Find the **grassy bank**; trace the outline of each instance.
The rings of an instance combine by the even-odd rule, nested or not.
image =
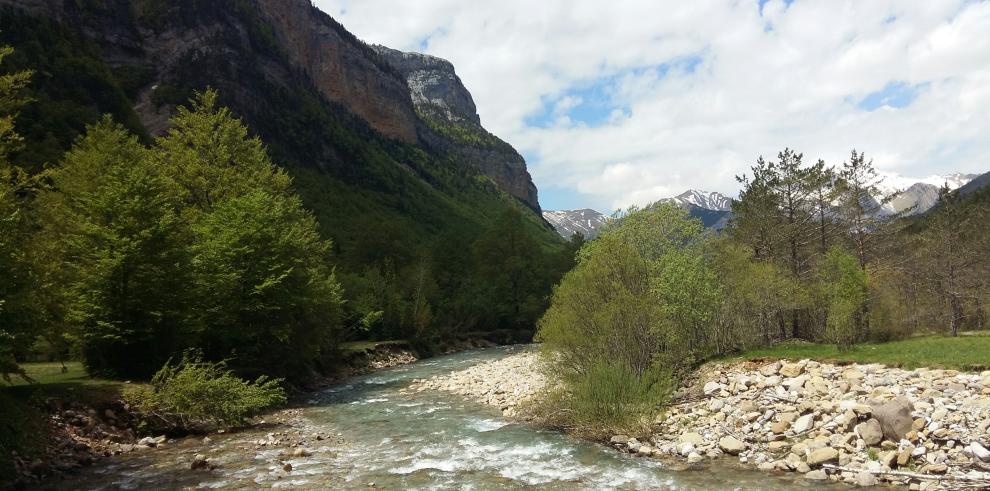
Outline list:
[[[728,358],[737,360],[768,358],[791,359],[810,359],[840,363],[878,363],[890,366],[910,369],[923,367],[978,371],[990,369],[990,333],[966,333],[958,337],[932,336],[914,337],[905,340],[873,344],[861,344],[845,351],[839,351],[835,345],[818,344],[805,342],[788,342],[769,347],[756,349]]]

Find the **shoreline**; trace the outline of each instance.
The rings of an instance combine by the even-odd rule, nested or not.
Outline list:
[[[894,485],[909,489],[930,490],[990,486],[990,372],[973,373],[936,369],[905,370],[874,364],[837,365],[809,360],[795,362],[769,361],[720,362],[703,365],[675,395],[675,401],[655,416],[650,436],[612,435],[607,444],[620,451],[700,468],[714,459],[731,459],[747,467],[776,474],[796,473],[811,481],[837,481],[861,486]],[[540,373],[538,355],[530,350],[415,383],[408,390],[442,390],[499,408],[506,417],[527,419],[517,408],[537,399],[548,383]]]
[[[290,395],[288,404],[256,416],[247,426],[230,429],[206,428],[179,436],[170,436],[161,431],[138,437],[138,432],[141,416],[131,411],[125,401],[115,398],[98,403],[67,399],[48,399],[43,407],[37,409],[48,429],[44,444],[44,455],[28,458],[15,454],[11,456],[15,474],[14,479],[8,482],[0,481],[0,489],[14,489],[54,480],[68,479],[77,470],[123,454],[135,452],[151,452],[161,447],[179,444],[189,440],[196,440],[208,444],[210,435],[237,432],[266,427],[281,428],[281,444],[304,440],[308,435],[295,424],[299,405],[305,405],[309,395],[332,385],[344,383],[351,378],[390,368],[420,361],[421,357],[407,343],[383,342],[350,354],[341,365],[336,373],[315,379]],[[482,338],[468,338],[448,347],[442,354],[498,345]],[[195,468],[209,468],[211,462],[193,457]]]

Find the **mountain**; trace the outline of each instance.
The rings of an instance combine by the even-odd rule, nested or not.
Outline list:
[[[525,203],[536,212],[540,212],[536,187],[527,171],[524,159],[515,149],[483,128],[472,97],[456,74],[453,65],[448,61],[428,55],[403,52],[382,46],[374,45],[373,49],[406,80],[416,112],[433,132],[424,132],[421,136],[424,142],[462,163],[476,166],[502,188]]]
[[[587,239],[593,238],[597,235],[600,228],[611,219],[596,210],[590,209],[579,209],[577,210],[571,210],[553,211],[547,210],[543,212],[543,218],[552,225],[559,235],[567,239],[571,238],[575,233],[579,233]]]
[[[394,278],[397,285],[416,284],[411,278],[425,263],[434,265],[436,299],[470,295],[459,281],[473,273],[472,244],[489,235],[502,217],[518,211],[523,229],[543,251],[563,250],[563,243],[539,214],[538,196],[523,159],[512,147],[483,128],[470,94],[449,62],[434,57],[367,45],[307,0],[112,0],[86,1],[0,0],[0,44],[10,44],[16,52],[4,60],[3,71],[33,69],[29,96],[33,101],[17,117],[17,130],[25,139],[24,150],[12,156],[16,163],[33,172],[56,163],[86,127],[108,113],[146,142],[168,130],[169,117],[197,91],[216,88],[221,100],[266,146],[274,162],[291,174],[295,189],[316,217],[323,235],[333,240],[333,258],[347,294],[371,296],[383,277]]]
[[[968,182],[958,188],[958,191],[961,196],[969,196],[990,186],[990,172],[979,175],[976,175]]]
[[[659,203],[668,202],[674,204],[688,211],[690,215],[701,220],[704,226],[718,230],[726,227],[731,216],[731,206],[732,200],[721,193],[696,190],[689,190],[674,197],[659,199]],[[543,211],[543,216],[563,238],[569,238],[576,232],[580,233],[586,238],[590,239],[597,235],[599,228],[611,219],[594,209],[576,209],[578,210]]]
[[[942,176],[935,175],[920,179],[908,178],[892,174],[883,175],[883,181],[879,187],[884,194],[892,194],[897,193],[896,197],[884,207],[889,212],[900,213],[904,212],[909,215],[924,213],[930,209],[936,204],[941,186],[946,185],[951,189],[957,189],[971,181],[977,174],[970,174],[955,173]]]
[[[721,193],[696,190],[688,190],[681,194],[671,198],[665,198],[658,201],[663,202],[670,202],[685,207],[689,206],[712,211],[731,211],[731,206],[732,200]]]

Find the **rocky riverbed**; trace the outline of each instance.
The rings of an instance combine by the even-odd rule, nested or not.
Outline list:
[[[529,350],[437,377],[415,381],[404,392],[420,392],[426,390],[438,390],[455,393],[476,401],[498,407],[506,417],[520,416],[519,407],[543,391],[546,386],[546,378],[538,368],[539,356],[535,351]]]
[[[929,369],[904,370],[876,365],[837,365],[806,360],[795,362],[766,361],[706,365],[676,394],[675,403],[656,415],[652,435],[613,435],[609,444],[623,451],[654,458],[681,460],[702,467],[708,459],[731,458],[764,471],[778,473],[801,473],[806,479],[840,481],[863,486],[894,484],[916,489],[990,489],[990,372],[974,373]],[[519,416],[517,407],[539,395],[547,383],[539,370],[540,359],[534,352],[524,352],[412,384],[409,390],[444,390],[499,407],[505,415]]]

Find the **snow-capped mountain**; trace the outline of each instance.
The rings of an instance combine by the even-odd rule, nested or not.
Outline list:
[[[595,210],[591,209],[579,209],[577,210],[563,210],[559,211],[545,210],[542,212],[544,219],[548,221],[560,235],[566,239],[570,239],[574,233],[581,233],[587,240],[597,235],[599,228],[607,222],[610,218]]]
[[[671,202],[680,205],[690,205],[707,210],[720,211],[730,211],[732,200],[726,196],[720,193],[697,190],[692,189],[674,197],[661,199],[660,202]]]
[[[940,176],[934,175],[920,179],[903,177],[895,174],[881,174],[883,180],[878,187],[884,195],[899,193],[890,203],[885,205],[885,212],[898,213],[905,212],[910,215],[924,213],[930,209],[936,204],[941,187],[945,185],[954,190],[963,186],[978,176],[977,174],[954,173]]]
[[[670,202],[688,211],[690,215],[700,219],[704,226],[719,229],[724,228],[731,214],[731,199],[720,193],[695,190],[689,190],[674,197],[661,199],[657,202]],[[543,210],[543,216],[564,239],[570,239],[575,232],[579,232],[587,239],[595,237],[601,226],[608,222],[612,218],[592,209],[580,209],[556,211]]]

